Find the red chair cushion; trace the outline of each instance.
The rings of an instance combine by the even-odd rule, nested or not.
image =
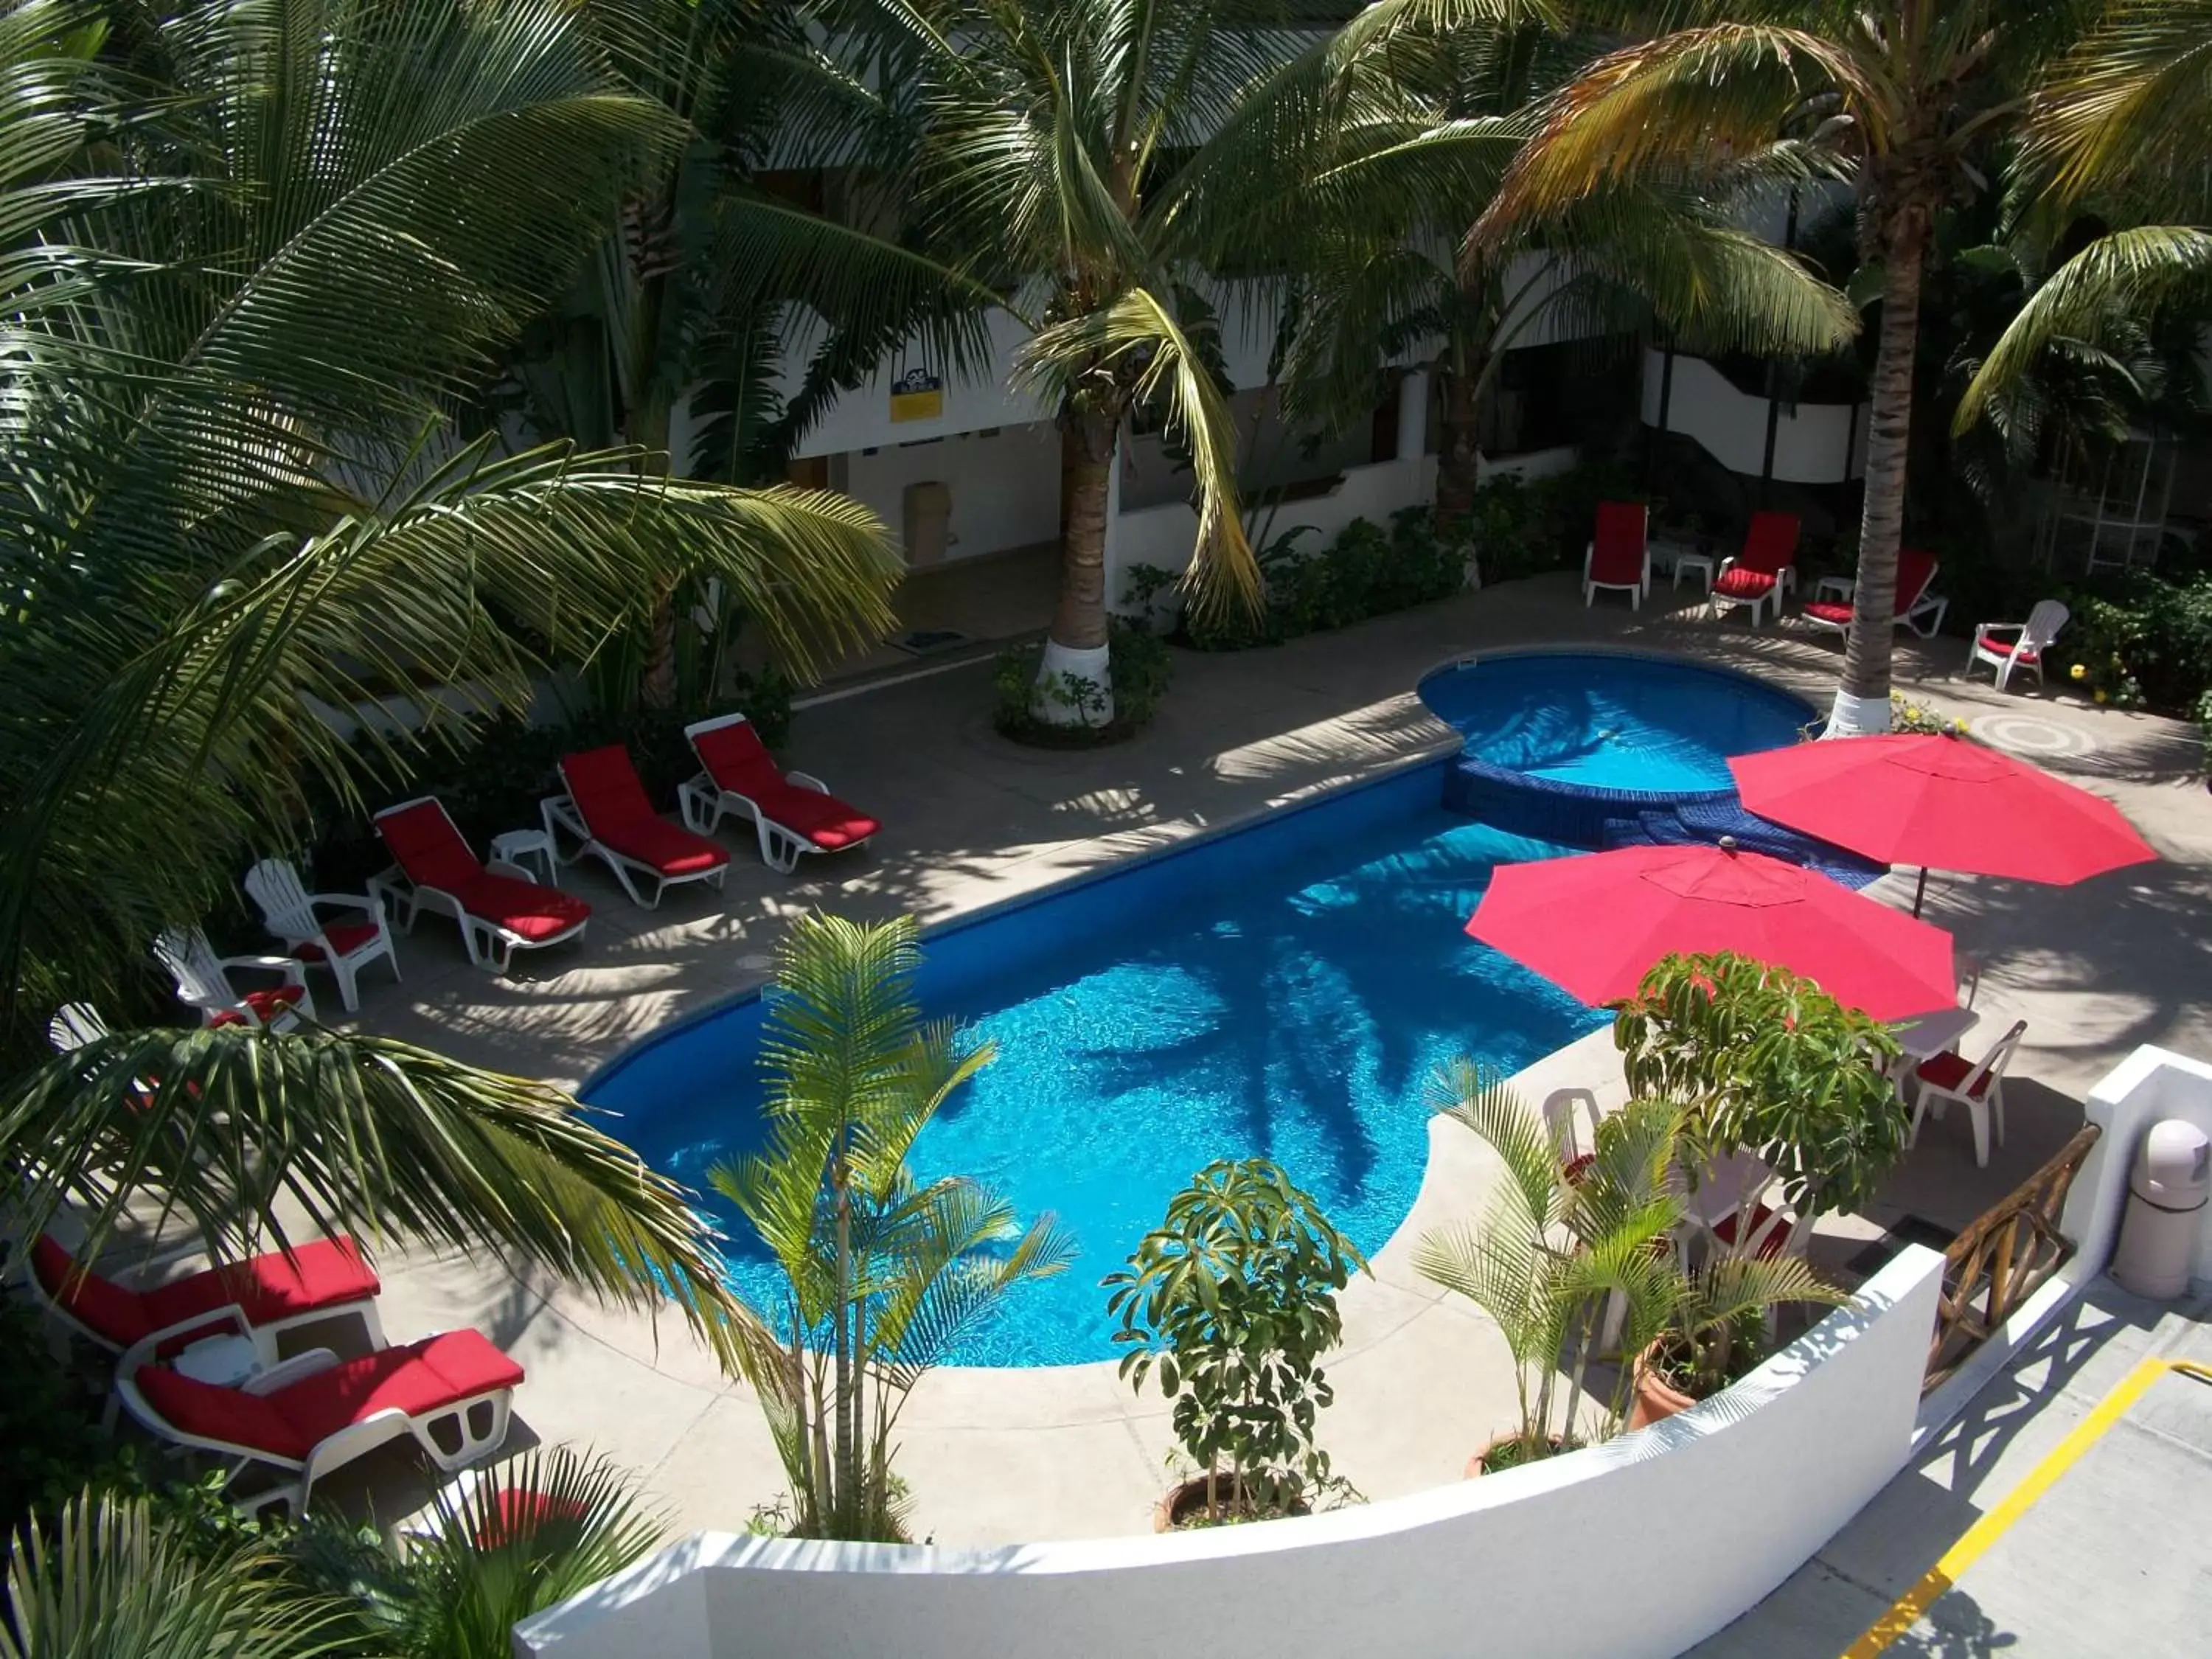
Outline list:
[[[1765,511],[1754,514],[1747,528],[1739,565],[1772,574],[1794,564],[1800,532],[1800,520],[1793,514]]]
[[[480,872],[452,891],[470,915],[489,921],[531,943],[541,943],[566,933],[589,919],[592,908],[585,901],[556,889],[492,872]]]
[[[583,1500],[507,1486],[498,1490],[473,1535],[477,1547],[489,1549],[526,1540],[540,1529],[552,1524],[581,1522],[589,1511]]]
[[[752,797],[757,807],[772,823],[805,838],[828,852],[859,844],[879,832],[881,823],[833,796],[778,780],[762,793]]]
[[[161,1328],[152,1316],[143,1297],[88,1271],[73,1285],[69,1281],[77,1265],[71,1255],[50,1237],[43,1234],[31,1245],[31,1267],[45,1293],[80,1323],[119,1348],[127,1346]]]
[[[1643,577],[1646,547],[1646,508],[1639,504],[1603,501],[1598,504],[1589,578],[1594,582],[1612,586],[1639,584]]]
[[[2024,647],[2020,641],[2005,641],[1986,637],[1981,643],[1981,647],[2001,656],[2014,658],[2020,661],[2033,664],[2039,661],[2039,650],[2031,647]]]
[[[605,839],[609,830],[634,823],[658,820],[626,749],[617,744],[563,757],[560,763],[561,775],[581,818],[594,838]]]
[[[472,877],[482,873],[483,866],[440,803],[432,799],[378,815],[375,827],[404,874],[415,885],[453,891]]]
[[[240,1000],[258,1025],[266,1026],[297,1002],[304,994],[304,987],[287,986],[245,993]],[[209,1028],[213,1029],[246,1023],[246,1016],[235,1009],[216,1012],[208,1020]]]
[[[1939,1088],[1957,1093],[1974,1068],[1962,1055],[1954,1051],[1948,1051],[1931,1057],[1916,1067],[1916,1077]],[[1986,1090],[1990,1079],[1985,1073],[1969,1091],[1970,1097],[1979,1098]]]
[[[398,1410],[416,1419],[440,1413],[466,1399],[520,1385],[524,1370],[476,1330],[464,1328],[364,1355],[298,1381],[269,1396],[286,1422],[313,1444],[353,1423],[385,1410]]]
[[[277,1405],[278,1396],[261,1397],[234,1389],[201,1382],[158,1364],[141,1366],[132,1379],[149,1405],[167,1423],[184,1434],[264,1451],[296,1462],[304,1461],[320,1436],[312,1435]]]
[[[246,1262],[226,1265],[199,1276],[215,1280],[222,1302],[236,1303],[250,1324],[262,1325],[367,1300],[380,1293],[380,1281],[364,1260],[356,1239],[319,1239],[295,1247],[289,1259],[282,1252],[264,1253]],[[148,1293],[157,1311],[166,1312],[165,1298],[191,1279]]]
[[[1934,556],[1923,550],[1907,549],[1899,553],[1895,595],[1895,614],[1901,620],[1923,596],[1933,580],[1939,563]]]
[[[325,927],[324,935],[339,957],[347,957],[378,939],[380,930],[374,923],[332,923]],[[293,953],[304,961],[319,962],[324,960],[325,953],[320,945],[308,940],[297,946]]]
[[[692,746],[712,780],[723,790],[757,799],[761,793],[784,784],[784,775],[749,720],[700,732],[692,738]]]
[[[1778,1256],[1787,1246],[1794,1231],[1794,1223],[1777,1227],[1766,1235],[1754,1253],[1759,1259],[1771,1260]],[[1736,1237],[1736,1226],[1740,1212],[1732,1212],[1712,1227],[1713,1236],[1724,1246],[1733,1246]],[[1774,1213],[1770,1206],[1759,1203],[1753,1206],[1750,1231],[1755,1237]]]
[[[1848,627],[1853,616],[1852,606],[1840,603],[1823,601],[1808,604],[1802,607],[1802,616],[1830,623],[1838,627]]]
[[[697,874],[726,866],[730,854],[720,844],[687,830],[652,817],[592,828],[595,840],[623,856],[646,865],[664,878]]]
[[[1595,1160],[1594,1153],[1582,1153],[1571,1159],[1562,1168],[1562,1176],[1570,1185],[1579,1185],[1587,1176]]]
[[[1729,568],[1715,582],[1713,592],[1728,597],[1751,599],[1763,598],[1775,588],[1778,578],[1772,572],[1747,568],[1739,564]]]

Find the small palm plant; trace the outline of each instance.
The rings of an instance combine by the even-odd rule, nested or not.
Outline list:
[[[1747,1373],[1769,1352],[1767,1317],[1771,1309],[1791,1302],[1834,1307],[1847,1300],[1849,1294],[1824,1280],[1804,1259],[1787,1255],[1767,1258],[1717,1254],[1685,1279],[1673,1313],[1649,1356],[1639,1363],[1672,1389],[1692,1401],[1711,1397]]]
[[[793,1486],[795,1533],[806,1536],[883,1540],[899,1538],[899,1488],[890,1469],[892,1430],[909,1391],[959,1336],[1018,1284],[1064,1270],[1074,1247],[1048,1214],[1022,1230],[1005,1200],[970,1179],[953,1176],[919,1184],[906,1163],[915,1140],[954,1091],[994,1057],[988,1043],[963,1053],[951,1022],[922,1024],[911,992],[920,958],[915,924],[908,917],[872,926],[815,914],[795,923],[781,950],[762,1061],[769,1073],[770,1142],[764,1152],[709,1171],[708,1182],[739,1207],[772,1255],[786,1280],[784,1354],[762,1377],[762,1402]]]
[[[1667,1328],[1683,1292],[1668,1241],[1684,1209],[1668,1177],[1680,1124],[1678,1110],[1663,1101],[1638,1101],[1600,1124],[1591,1161],[1569,1172],[1543,1121],[1504,1083],[1462,1060],[1443,1069],[1431,1086],[1434,1104],[1490,1144],[1504,1164],[1504,1176],[1482,1221],[1434,1229],[1416,1246],[1414,1266],[1426,1278],[1470,1299],[1496,1323],[1513,1358],[1520,1419],[1514,1437],[1485,1454],[1486,1468],[1536,1460],[1617,1429],[1630,1403],[1627,1367],[1614,1382],[1595,1423],[1579,1423],[1588,1395],[1589,1366],[1603,1339],[1615,1340],[1622,1353],[1638,1353]],[[1555,1416],[1564,1358],[1569,1364],[1564,1404]]]

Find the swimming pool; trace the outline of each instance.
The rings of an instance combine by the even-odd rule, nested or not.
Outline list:
[[[999,1189],[1023,1220],[1054,1211],[1081,1250],[1065,1274],[1020,1288],[951,1355],[954,1363],[1023,1367],[1114,1358],[1099,1279],[1121,1263],[1193,1173],[1218,1157],[1266,1156],[1280,1164],[1364,1251],[1379,1249],[1409,1212],[1426,1164],[1427,1081],[1441,1061],[1465,1054],[1510,1073],[1604,1023],[1603,1017],[1462,932],[1497,864],[1578,851],[1557,816],[1508,830],[1440,805],[1468,765],[1542,768],[1528,787],[1554,793],[1595,775],[1643,791],[1726,778],[1726,754],[1794,740],[1808,708],[1746,677],[1623,654],[1543,653],[1492,658],[1430,676],[1420,694],[1466,734],[1466,754],[1421,764],[928,934],[918,996],[929,1016],[952,1016],[1000,1052],[916,1143],[917,1176],[969,1175]],[[703,1194],[707,1169],[761,1143],[757,1047],[763,1008],[753,997],[679,1025],[627,1054],[585,1089],[586,1099],[624,1114],[615,1129],[657,1166]],[[734,1283],[763,1308],[776,1305],[776,1277],[741,1216],[710,1195],[728,1237]]]
[[[930,1015],[955,1015],[1000,1054],[925,1133],[914,1154],[918,1175],[968,1174],[998,1188],[1024,1219],[1054,1210],[1082,1250],[1062,1276],[1021,1287],[990,1325],[972,1331],[953,1358],[970,1364],[1042,1365],[1113,1358],[1100,1281],[1161,1218],[1171,1194],[1214,1158],[1261,1155],[1277,1160],[1363,1250],[1379,1249],[1410,1209],[1426,1163],[1425,1081],[1440,1061],[1465,1054],[1515,1071],[1601,1024],[1603,1018],[1462,932],[1496,864],[1569,850],[1506,835],[1438,808],[1441,766],[1431,763],[927,938],[920,994]],[[587,1099],[625,1115],[614,1128],[655,1165],[701,1191],[710,1164],[759,1144],[756,1054],[763,1008],[750,999],[676,1030],[627,1056],[586,1089]],[[765,1299],[777,1282],[743,1220],[715,1198],[738,1288]]]
[[[1729,790],[1728,757],[1791,744],[1816,712],[1802,699],[1745,675],[1669,659],[1589,651],[1516,651],[1487,655],[1437,671],[1421,680],[1418,693],[1434,714],[1463,734],[1465,752],[1494,768],[1571,787],[1659,795]]]

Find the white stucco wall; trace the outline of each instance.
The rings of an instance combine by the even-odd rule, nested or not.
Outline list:
[[[2101,1271],[2115,1247],[2127,1204],[2129,1176],[2143,1134],[2157,1122],[2178,1118],[2212,1135],[2212,1064],[2146,1045],[2096,1085],[2085,1104],[2085,1115],[2105,1130],[2076,1178],[2064,1213],[2063,1231],[2077,1243],[2077,1254],[2069,1273],[2082,1280]],[[2191,1275],[2199,1285],[2212,1283],[2212,1224],[2200,1230]]]
[[[1058,430],[1050,422],[954,434],[932,442],[908,442],[842,458],[842,489],[877,513],[896,538],[903,534],[903,491],[911,483],[933,480],[948,485],[951,502],[951,536],[945,562],[1054,541],[1059,533],[1060,451]]]
[[[1678,352],[1674,356],[1665,429],[1692,437],[1730,471],[1754,477],[1761,476],[1765,465],[1767,400],[1741,392],[1710,362]],[[1803,403],[1784,406],[1777,425],[1773,477],[1778,480],[1809,483],[1838,483],[1863,474],[1867,406]],[[1662,389],[1665,383],[1665,353],[1645,351],[1641,393],[1641,418],[1646,426],[1659,427]]]
[[[573,1659],[719,1659],[787,1655],[817,1659],[967,1659],[978,1653],[1152,1656],[1202,1632],[1209,1652],[1290,1659],[1503,1654],[1519,1659],[1662,1659],[1719,1628],[1777,1586],[1904,1466],[1940,1281],[1942,1257],[1914,1246],[1870,1279],[1860,1298],[1723,1395],[1655,1427],[1548,1463],[1302,1520],[1201,1533],[975,1550],[831,1544],[701,1534],[517,1628],[516,1654]]]

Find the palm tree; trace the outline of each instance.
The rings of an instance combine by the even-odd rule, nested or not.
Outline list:
[[[1683,1295],[1680,1277],[1666,1247],[1669,1231],[1681,1218],[1684,1200],[1668,1181],[1681,1119],[1665,1102],[1638,1101],[1601,1123],[1592,1162],[1570,1177],[1542,1121],[1503,1082],[1461,1060],[1441,1072],[1431,1088],[1436,1107],[1480,1136],[1500,1156],[1504,1176],[1481,1220],[1432,1229],[1415,1246],[1415,1269],[1435,1283],[1468,1297],[1495,1322],[1513,1358],[1519,1415],[1516,1462],[1550,1456],[1554,1444],[1592,1433],[1579,1421],[1588,1370],[1609,1302],[1619,1299],[1618,1345],[1625,1354],[1638,1353],[1665,1329]],[[1624,1364],[1594,1431],[1600,1438],[1618,1428],[1628,1404],[1629,1368]],[[1554,1413],[1561,1361],[1572,1350],[1565,1405]]]
[[[1339,37],[1339,75],[1370,80],[1364,96],[1328,113],[1328,130],[1310,146],[1316,171],[1299,193],[1312,210],[1295,224],[1281,259],[1302,272],[1301,315],[1285,367],[1286,414],[1334,424],[1365,415],[1374,398],[1376,364],[1421,349],[1441,394],[1436,523],[1447,532],[1472,509],[1478,478],[1477,419],[1483,395],[1514,343],[1549,325],[1633,327],[1654,317],[1674,336],[1759,351],[1811,354],[1835,349],[1856,331],[1849,305],[1787,252],[1730,223],[1731,194],[1773,179],[1772,157],[1743,156],[1717,187],[1695,191],[1645,181],[1596,191],[1566,212],[1494,246],[1461,240],[1489,205],[1521,145],[1539,129],[1543,97],[1592,57],[1589,40],[1561,32],[1546,10],[1510,5],[1437,31],[1417,7],[1372,7]],[[1376,12],[1401,12],[1395,27],[1378,29]]]
[[[1021,1229],[1006,1202],[973,1181],[955,1176],[919,1184],[906,1164],[913,1144],[952,1093],[994,1057],[988,1043],[962,1054],[950,1023],[922,1024],[911,995],[920,954],[912,919],[872,926],[813,914],[796,922],[781,948],[762,1060],[769,1073],[769,1144],[764,1152],[709,1171],[709,1182],[738,1206],[776,1261],[787,1285],[785,1306],[763,1313],[781,1323],[787,1344],[780,1364],[756,1380],[792,1485],[799,1535],[885,1540],[900,1536],[901,1490],[890,1468],[891,1436],[906,1395],[961,1334],[1018,1284],[1062,1271],[1074,1247],[1048,1215]]]
[[[1887,729],[1897,557],[1902,532],[1921,279],[1936,218],[1948,204],[1982,187],[1983,170],[2027,109],[2039,67],[2075,38],[2090,5],[2084,0],[2026,6],[1978,0],[1687,0],[1665,14],[1683,26],[1607,54],[1563,88],[1474,232],[1475,245],[1490,248],[1607,182],[1642,177],[1679,178],[1791,137],[1810,158],[1829,157],[1849,167],[1856,182],[1863,252],[1880,275],[1880,311],[1853,622],[1829,730],[1838,734]],[[1635,7],[1600,6],[1593,20],[1634,21]]]
[[[1281,277],[1249,262],[1273,243],[1267,226],[1297,214],[1297,158],[1334,92],[1331,47],[1284,27],[1285,8],[1249,0],[1163,0],[1150,5],[1066,5],[1057,1],[863,0],[849,9],[888,130],[906,116],[913,131],[911,224],[944,276],[945,297],[998,303],[1032,333],[1016,357],[1014,378],[1053,408],[1062,441],[1063,565],[1060,596],[1039,670],[1044,684],[1073,676],[1109,687],[1105,552],[1111,471],[1124,422],[1145,410],[1189,454],[1198,524],[1186,591],[1199,611],[1258,603],[1258,574],[1237,508],[1236,429],[1216,361],[1222,276]],[[782,270],[792,290],[843,297],[854,275],[762,234],[743,246],[756,266]],[[1077,710],[1040,699],[1040,718],[1078,719]]]
[[[2100,234],[2075,252],[2033,293],[1982,365],[1958,404],[1954,428],[1964,432],[1997,398],[2031,374],[2047,345],[2065,338],[2105,348],[2161,306],[2212,299],[2212,0],[2115,0],[2094,30],[2051,66],[2033,108],[2021,173],[2039,190],[2027,227],[2045,235],[2067,230],[2066,219],[2085,204],[2112,207],[2118,216],[2152,221]]]
[[[471,686],[486,710],[522,708],[540,665],[587,658],[670,578],[720,579],[798,668],[885,628],[896,566],[877,521],[848,500],[784,489],[750,491],[640,476],[634,452],[576,453],[563,446],[502,458],[448,420],[486,371],[487,356],[562,289],[640,172],[684,137],[667,110],[622,88],[575,9],[540,0],[495,9],[455,0],[394,8],[361,0],[310,0],[273,34],[257,9],[216,4],[132,31],[127,70],[109,68],[74,0],[21,0],[0,17],[0,46],[16,70],[0,94],[0,184],[14,236],[4,276],[10,394],[0,419],[0,574],[11,595],[0,668],[0,1012],[18,1053],[32,1023],[64,996],[118,996],[150,933],[219,904],[251,850],[297,837],[311,778],[348,805],[388,772],[392,750],[347,745],[313,709],[443,683]]]

